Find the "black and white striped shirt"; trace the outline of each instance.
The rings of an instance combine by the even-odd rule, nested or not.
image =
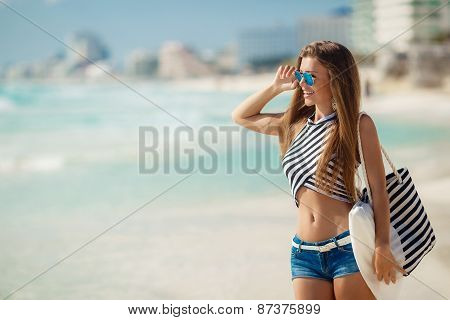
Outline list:
[[[351,203],[351,198],[347,193],[342,175],[342,170],[338,173],[336,182],[332,187],[332,194],[327,193],[316,186],[316,177],[317,163],[326,145],[327,140],[333,124],[337,118],[336,112],[323,117],[314,124],[313,120],[315,113],[307,119],[307,123],[292,141],[291,145],[285,154],[282,160],[282,164],[284,172],[287,177],[291,187],[291,191],[297,207],[299,206],[296,194],[302,185],[308,188],[331,197],[338,200]],[[328,179],[330,182],[335,164],[333,160],[337,154],[334,153],[328,164]]]

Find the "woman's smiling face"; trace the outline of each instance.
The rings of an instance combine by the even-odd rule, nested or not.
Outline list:
[[[329,82],[330,78],[328,71],[316,58],[312,57],[304,57],[301,62],[300,71],[303,72],[308,72],[312,74],[314,80],[314,84],[310,87],[303,78],[300,84],[303,90],[305,102],[306,105],[309,106],[317,104],[322,105],[327,105],[331,103],[332,94],[331,89]]]

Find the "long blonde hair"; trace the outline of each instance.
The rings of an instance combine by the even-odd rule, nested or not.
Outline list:
[[[326,145],[317,165],[316,182],[318,188],[323,190],[330,194],[332,185],[337,178],[338,170],[342,170],[341,174],[346,188],[354,204],[360,194],[359,190],[355,190],[356,157],[358,149],[356,130],[361,98],[359,72],[354,58],[349,50],[344,46],[338,43],[324,40],[312,42],[302,49],[297,59],[296,70],[300,69],[302,58],[307,57],[314,57],[327,69],[330,77],[331,92],[337,103],[337,120],[333,125]],[[302,87],[298,86],[295,90],[288,108],[283,117],[279,138],[281,159],[283,157],[290,145],[295,134],[294,130],[297,123],[306,123],[308,117],[314,115],[315,105],[305,106]],[[336,154],[334,170],[330,182],[328,182],[326,170],[334,151]]]

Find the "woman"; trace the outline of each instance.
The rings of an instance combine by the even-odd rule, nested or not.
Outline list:
[[[279,136],[283,168],[291,187],[291,191],[298,209],[296,230],[291,251],[291,268],[295,299],[376,299],[361,276],[353,253],[349,233],[348,214],[360,193],[355,188],[355,174],[360,162],[357,140],[357,122],[360,109],[360,79],[355,61],[349,50],[341,44],[330,41],[316,41],[304,47],[299,54],[296,67],[283,65],[278,68],[274,81],[265,88],[244,100],[232,113],[233,120],[238,124],[260,133]],[[376,226],[376,248],[373,258],[373,267],[379,281],[395,282],[395,260],[390,249],[389,206],[385,182],[385,174],[380,145],[375,125],[370,116],[363,114],[360,121],[360,135],[369,182],[373,197],[373,204]],[[261,113],[262,108],[277,95],[286,90],[294,90],[290,105],[284,113]]]

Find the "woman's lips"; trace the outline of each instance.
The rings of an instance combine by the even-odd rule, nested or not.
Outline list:
[[[304,91],[303,94],[305,98],[308,97],[312,96],[315,92],[313,91]]]

